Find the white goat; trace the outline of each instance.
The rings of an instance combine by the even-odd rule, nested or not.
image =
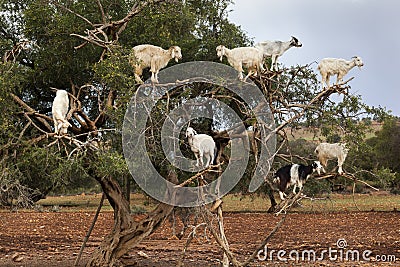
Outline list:
[[[205,167],[208,167],[211,163],[212,165],[217,151],[215,143],[212,137],[206,134],[198,134],[192,127],[188,127],[186,131],[186,136],[188,139],[189,144],[191,148],[192,152],[194,152],[197,162],[196,167],[203,166],[203,155],[206,159]]]
[[[54,99],[52,106],[52,113],[55,131],[55,133],[60,134],[62,135],[67,134],[67,129],[72,125],[67,121],[66,117],[69,107],[69,101],[68,92],[64,90],[58,90]]]
[[[252,47],[240,47],[232,49],[229,49],[222,45],[220,45],[216,48],[217,54],[221,62],[224,56],[226,56],[230,65],[236,70],[238,71],[238,78],[243,81],[244,81],[252,74],[256,75],[258,70],[264,71],[264,68],[262,66],[263,58],[263,54],[259,49]],[[243,80],[243,66],[248,69],[248,74]]]
[[[330,76],[337,75],[337,79],[336,84],[337,85],[341,82],[343,82],[343,78],[353,67],[358,66],[360,69],[364,65],[361,58],[355,55],[349,62],[344,59],[330,58],[325,58],[321,60],[318,66],[318,70],[319,70],[322,77],[321,82],[323,89],[324,87],[324,82],[326,85],[328,89],[330,86],[329,84]]]
[[[342,166],[347,156],[349,149],[347,149],[343,143],[332,143],[334,144],[326,143],[320,143],[316,148],[314,152],[316,153],[318,158],[322,165],[326,167],[328,159],[337,158],[338,162],[338,173],[341,174],[343,173]],[[323,169],[323,172],[325,172],[325,169]]]
[[[170,59],[175,59],[176,63],[182,58],[181,49],[179,46],[172,46],[167,50],[157,46],[146,44],[133,47],[132,51],[129,57],[129,63],[133,66],[135,78],[137,82],[142,84],[143,82],[140,77],[143,73],[143,69],[150,67],[150,71],[152,72],[151,81],[154,83],[158,83],[158,74],[160,70],[168,65]]]
[[[260,49],[263,53],[265,57],[271,57],[272,62],[270,70],[273,71],[278,71],[278,66],[277,61],[279,56],[280,56],[290,48],[293,47],[301,47],[302,45],[297,38],[296,38],[292,36],[291,40],[285,42],[279,41],[266,41],[260,42],[255,45],[256,48]]]

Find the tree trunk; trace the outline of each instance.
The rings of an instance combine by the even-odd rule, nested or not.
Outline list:
[[[128,203],[118,183],[110,177],[105,177],[97,179],[101,185],[106,196],[114,210],[114,227],[112,231],[104,240],[94,253],[86,266],[95,266],[99,267],[112,266],[123,266],[119,259],[131,249],[157,229],[163,223],[165,219],[172,211],[174,207],[163,203],[161,203],[141,221],[135,222],[131,217]],[[176,174],[171,172],[168,178],[172,183],[177,183],[177,179]]]
[[[274,192],[273,188],[271,184],[268,180],[266,180],[267,192],[268,195],[271,203],[271,205],[267,212],[270,213],[271,213],[275,212],[277,204],[277,203],[274,196]]]
[[[124,192],[126,199],[128,203],[128,207],[130,210],[130,201],[131,187],[130,189],[131,185],[131,177],[127,175],[124,178],[124,182],[125,192]]]

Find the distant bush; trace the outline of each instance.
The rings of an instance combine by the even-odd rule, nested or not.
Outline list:
[[[398,173],[396,173],[395,177],[391,182],[391,188],[390,192],[394,194],[400,194],[400,174]]]
[[[318,180],[314,179],[310,178],[312,179],[308,179],[303,189],[304,194],[305,194],[308,196],[320,196],[324,194],[329,194],[332,192],[331,185],[327,180]]]
[[[396,179],[396,173],[394,173],[388,168],[381,168],[375,172],[377,176],[377,186],[382,189],[387,190],[388,190],[392,187],[393,183]]]

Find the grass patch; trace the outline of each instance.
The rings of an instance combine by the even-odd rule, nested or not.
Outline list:
[[[81,195],[61,196],[49,196],[37,202],[37,204],[45,208],[50,208],[54,206],[61,206],[63,211],[95,211],[97,208],[100,202],[102,194],[79,194]],[[133,213],[141,213],[152,210],[156,206],[156,202],[141,194],[131,194],[131,200],[130,202]],[[103,204],[102,210],[112,210],[112,208],[106,198]]]
[[[301,205],[293,208],[292,211],[299,212],[348,212],[361,210],[362,211],[391,211],[396,210],[400,211],[400,195],[394,195],[386,193],[372,194],[354,194],[354,198],[352,194],[333,194],[324,196],[317,200],[303,199],[300,203]],[[36,203],[48,209],[54,206],[58,206],[62,207],[62,211],[95,211],[101,199],[101,194],[96,194],[86,195],[85,194],[72,196],[51,196]],[[264,212],[270,207],[270,199],[257,196],[245,196],[229,194],[223,198],[223,203],[224,211],[229,212]],[[131,194],[131,208],[133,213],[144,213],[152,210],[156,206],[156,202],[141,194]],[[102,209],[106,210],[113,210],[106,199]],[[280,201],[277,195],[275,200]]]

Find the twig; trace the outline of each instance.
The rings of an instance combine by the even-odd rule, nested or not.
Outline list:
[[[302,195],[302,191],[299,191],[297,194],[292,197],[289,197],[282,201],[278,206],[279,211],[275,213],[276,216],[280,215],[282,212],[286,212],[285,213],[291,208],[294,203],[304,195]]]
[[[336,177],[339,175],[343,177],[354,181],[357,182],[363,183],[365,185],[376,191],[379,191],[379,189],[373,186],[362,180],[358,179],[355,175],[357,173],[353,174],[349,173],[344,173],[340,174],[337,173],[333,174],[328,174],[324,176],[315,178],[315,180],[320,180],[329,178]]]
[[[282,217],[280,221],[278,223],[274,228],[263,241],[247,260],[246,260],[239,266],[243,266],[244,267],[249,265],[255,258],[260,250],[263,250],[266,245],[270,240],[273,236],[279,229],[285,221],[286,219],[287,213],[285,213]]]
[[[353,184],[352,197],[353,203],[358,211],[361,211],[357,205],[355,199],[355,188],[356,184],[355,180]]]
[[[327,174],[327,175],[320,177],[316,177],[315,180],[320,180],[330,178],[335,177],[339,174]]]
[[[212,168],[218,167],[222,165],[225,162],[222,162],[216,165],[212,165],[202,171],[191,177],[185,181],[178,185],[177,185],[173,187],[181,187],[185,186],[190,183],[194,180],[200,177],[206,173],[212,172],[213,171]]]
[[[78,266],[80,259],[85,247],[86,247],[86,244],[89,238],[97,220],[101,209],[103,205],[105,198],[105,193],[103,193],[99,204],[94,217],[91,225],[84,239],[77,258],[74,264],[74,266]]]
[[[193,229],[189,234],[184,247],[182,251],[181,259],[178,262],[177,267],[179,267],[184,266],[183,261],[185,257],[186,252],[189,246],[189,245],[193,239],[196,235],[196,230],[200,227],[205,226],[206,228],[207,224],[205,223],[201,223],[193,227]]]
[[[15,102],[29,112],[30,112],[34,115],[39,113],[28,105],[21,99],[19,97],[12,93],[10,93],[10,95]],[[46,120],[39,116],[38,115],[37,119],[49,133],[50,132],[52,131],[51,127]],[[49,119],[49,120],[53,121],[50,119]]]
[[[142,12],[147,6],[152,5],[159,4],[165,2],[173,2],[169,0],[154,0],[140,1],[134,4],[131,9],[124,18],[116,21],[109,21],[99,0],[96,0],[97,4],[101,14],[101,19],[102,23],[93,23],[88,19],[83,16],[64,6],[52,1],[57,6],[78,17],[84,21],[93,28],[90,30],[86,30],[86,36],[74,33],[69,35],[77,37],[85,41],[83,43],[75,47],[75,49],[79,49],[85,46],[89,43],[91,43],[104,49],[102,54],[99,60],[102,60],[106,52],[112,52],[111,47],[117,44],[118,39],[120,34],[125,30],[128,23],[132,18]],[[111,41],[109,40],[109,36],[105,33],[109,33]],[[97,35],[101,35],[103,39],[102,39]]]
[[[355,177],[355,175],[346,173],[343,173],[342,176],[348,179],[350,179],[356,182],[359,182],[365,185],[366,185],[376,191],[379,191],[379,189],[375,187],[374,187],[366,182]]]
[[[205,206],[201,206],[201,214],[203,218],[211,232],[213,236],[219,245],[227,256],[230,262],[235,266],[241,266],[241,264],[236,258],[219,235],[212,225],[212,221],[208,218],[213,216],[213,215],[210,211],[205,208]]]
[[[222,241],[225,247],[229,250],[229,244],[225,234],[224,227],[222,210],[222,206],[220,204],[217,209],[218,219],[218,223],[220,235]],[[225,253],[224,252],[223,260],[222,265],[223,263],[223,267],[227,266],[228,267],[229,267],[229,258],[227,254]]]

